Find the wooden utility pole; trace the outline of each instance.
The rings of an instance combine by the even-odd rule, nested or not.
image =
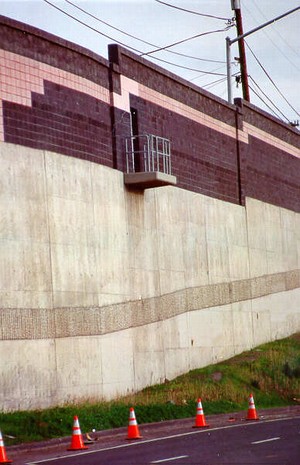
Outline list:
[[[244,39],[242,38],[238,42],[239,52],[240,66],[243,95],[243,99],[250,102],[250,98],[248,80],[246,57]],[[243,36],[243,28],[241,11],[240,4],[240,0],[231,0],[231,4],[232,8],[235,12],[236,23],[237,31],[237,36]]]
[[[240,35],[233,39],[226,37],[226,50],[227,72],[228,99],[228,103],[232,103],[232,98],[231,79],[232,75],[231,74],[231,54],[230,49],[231,45],[239,41],[239,42],[247,36],[262,29],[269,25],[274,23],[279,20],[299,10],[300,10],[300,6],[297,7],[282,14],[251,30],[247,32]],[[232,8],[234,10],[239,9],[239,0],[231,0]],[[247,71],[244,67],[243,70],[247,78]],[[247,84],[246,88],[249,86]]]

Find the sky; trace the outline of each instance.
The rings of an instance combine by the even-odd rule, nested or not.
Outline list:
[[[226,36],[233,40],[237,35],[236,28],[232,20],[234,13],[231,8],[231,0],[35,0],[0,0],[0,14],[34,26],[87,48],[107,59],[107,45],[111,43],[120,43],[136,53],[200,87],[226,100],[228,95],[228,88],[226,76]],[[299,10],[249,35],[245,40],[247,67],[250,89],[250,102],[286,122],[297,122],[300,118],[300,10]],[[248,32],[281,15],[300,6],[300,0],[240,0],[244,32]],[[239,65],[235,59],[238,55],[237,44],[231,44],[232,74],[239,74]],[[242,96],[242,89],[233,76],[232,83],[233,98]]]

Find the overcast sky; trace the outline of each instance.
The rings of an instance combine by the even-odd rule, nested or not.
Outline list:
[[[226,35],[233,39],[237,35],[235,26],[225,30],[228,26],[228,20],[232,19],[231,0],[164,0],[164,2],[182,9],[173,8],[155,0],[0,0],[0,14],[30,24],[81,45],[107,59],[107,44],[119,42],[128,47],[132,47],[137,54],[148,53],[158,48],[167,46],[205,32],[218,31],[186,41],[162,51],[147,55],[155,63],[227,100],[226,65]],[[245,38],[251,102],[271,113],[271,109],[278,117],[286,122],[300,119],[300,10]],[[244,32],[249,31],[282,14],[300,6],[300,0],[241,0],[241,4]],[[241,85],[237,88],[233,77],[233,97],[242,97]],[[216,17],[201,16],[181,10],[188,10]],[[232,45],[232,58],[236,57],[238,53],[235,45]],[[233,65],[233,73],[239,73],[239,65]],[[259,94],[268,107],[258,98],[255,92]],[[96,18],[92,17],[75,7],[77,6]],[[81,24],[70,16],[88,25]],[[62,10],[55,9],[50,3]]]

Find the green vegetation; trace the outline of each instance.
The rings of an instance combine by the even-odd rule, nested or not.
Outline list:
[[[293,405],[300,401],[300,333],[285,339],[269,343],[235,357],[222,363],[191,371],[171,381],[166,380],[164,384],[149,387],[133,395],[121,398],[113,402],[91,403],[67,406],[39,411],[4,413],[0,414],[0,427],[6,445],[40,440],[71,435],[74,415],[78,415],[82,432],[90,432],[93,428],[100,430],[128,425],[128,408],[134,406],[138,423],[152,422],[170,419],[193,417],[195,415],[197,398],[201,397],[205,414],[220,413],[247,410],[248,406],[247,401],[249,393],[253,393],[257,410],[263,408]]]

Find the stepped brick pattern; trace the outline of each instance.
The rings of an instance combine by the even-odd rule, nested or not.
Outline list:
[[[125,171],[124,138],[131,134],[130,109],[134,108],[138,115],[138,129],[140,134],[153,134],[170,139],[172,150],[172,170],[177,179],[179,187],[230,202],[243,205],[247,196],[300,212],[299,162],[300,146],[298,131],[244,102],[237,102],[237,106],[233,106],[205,91],[115,45],[109,46],[109,61],[75,45],[26,25],[1,16],[0,82],[0,140],[29,147],[48,150],[98,163]]]

